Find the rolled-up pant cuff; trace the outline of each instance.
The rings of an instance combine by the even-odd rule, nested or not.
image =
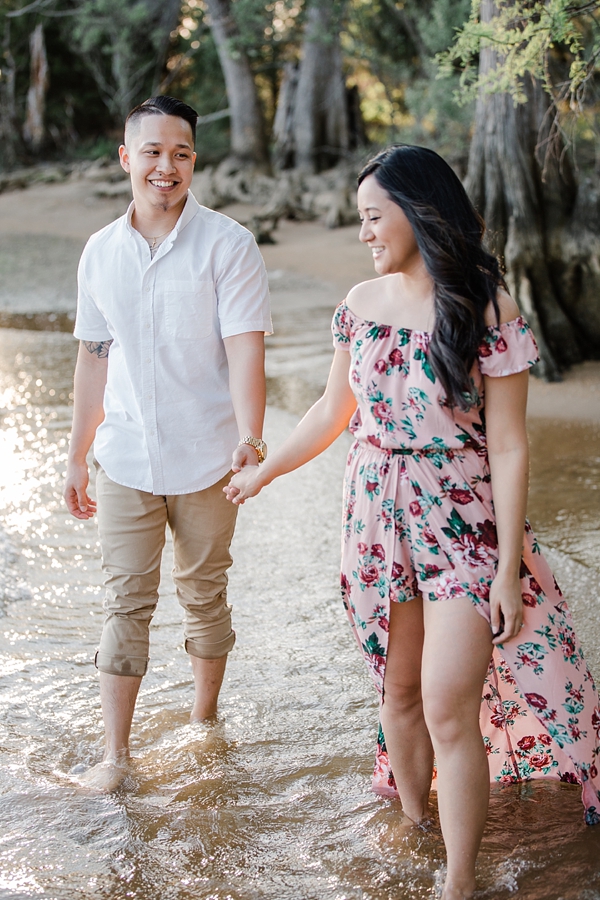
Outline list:
[[[228,654],[233,648],[236,638],[235,632],[232,630],[228,637],[218,642],[205,643],[200,641],[188,639],[185,640],[185,649],[188,654],[195,657],[203,659],[215,659],[220,658]]]
[[[149,661],[147,657],[135,657],[120,655],[111,655],[99,650],[96,653],[94,662],[97,669],[104,673],[113,675],[143,677],[146,673]]]

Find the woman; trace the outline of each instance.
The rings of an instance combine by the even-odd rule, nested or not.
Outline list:
[[[443,900],[471,897],[475,887],[475,862],[487,814],[490,779],[513,782],[539,775],[582,783],[587,823],[600,822],[599,762],[600,710],[593,680],[585,664],[568,611],[525,519],[529,455],[524,421],[529,368],[538,358],[532,334],[506,290],[497,261],[482,246],[484,227],[452,169],[435,153],[419,147],[399,146],[379,153],[359,175],[360,240],[370,246],[378,278],[355,286],[336,311],[333,322],[335,355],[325,393],[270,460],[236,474],[225,492],[234,503],[242,503],[275,478],[303,464],[328,447],[349,423],[356,440],[349,453],[345,481],[342,593],[352,626],[381,698],[381,729],[374,787],[384,793],[398,792],[406,815],[416,823],[426,821],[435,755],[440,822],[449,859]]]

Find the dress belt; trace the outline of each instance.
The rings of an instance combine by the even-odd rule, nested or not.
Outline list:
[[[374,450],[379,450],[380,452],[389,456],[406,456],[410,455],[423,456],[447,456],[451,459],[458,454],[463,454],[470,451],[476,451],[478,448],[474,446],[465,446],[458,448],[452,448],[432,446],[421,448],[416,447],[402,448],[391,448],[377,447],[376,445],[362,441],[358,441],[359,446],[365,449]]]
[[[456,448],[434,447],[436,448],[381,448],[384,453],[395,456],[406,456],[410,455],[419,456],[444,456],[453,457],[456,453],[461,451]]]

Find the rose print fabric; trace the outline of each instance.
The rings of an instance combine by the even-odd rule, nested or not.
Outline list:
[[[351,352],[350,381],[358,405],[349,427],[356,439],[349,453],[345,476],[341,587],[344,602],[355,637],[382,698],[391,602],[410,602],[420,591],[425,601],[442,602],[465,594],[479,613],[489,621],[489,590],[497,568],[498,550],[486,445],[483,376],[500,377],[526,370],[538,360],[537,348],[528,324],[520,317],[487,330],[472,372],[471,404],[468,411],[450,410],[428,360],[429,333],[395,328],[357,318],[343,302],[336,310],[332,325],[335,346]],[[537,777],[550,777],[581,784],[587,824],[600,823],[600,703],[575,632],[570,613],[528,523],[525,530],[521,577],[525,624],[518,638],[494,650],[483,691],[480,721],[493,781],[516,782]],[[380,728],[373,787],[379,793],[397,793]]]

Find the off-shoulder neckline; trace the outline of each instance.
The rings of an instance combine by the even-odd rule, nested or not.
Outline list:
[[[396,327],[388,324],[382,323],[372,320],[365,319],[357,314],[347,305],[346,301],[342,301],[337,308],[344,307],[350,313],[352,317],[360,321],[366,325],[376,326],[380,328],[386,328],[393,332],[398,333],[421,335],[431,337],[432,332],[424,330],[413,329],[405,327]],[[492,325],[486,326],[486,330],[491,331],[497,330],[506,325],[511,325],[517,323],[526,323],[521,314],[513,319],[509,320],[498,325]]]

